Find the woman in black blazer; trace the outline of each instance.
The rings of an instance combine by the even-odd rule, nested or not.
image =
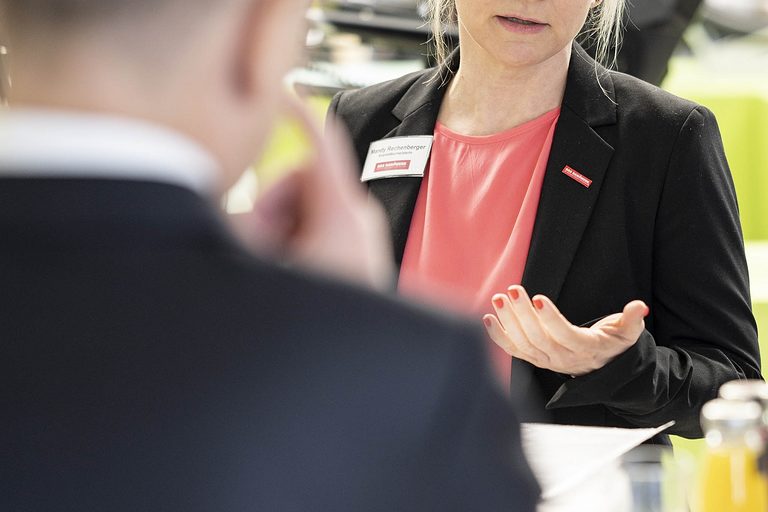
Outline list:
[[[491,338],[513,357],[516,365],[530,365],[543,395],[541,402],[554,422],[625,427],[655,426],[674,420],[670,433],[700,438],[699,412],[705,402],[716,396],[719,386],[730,379],[760,378],[756,325],[751,311],[747,269],[734,189],[715,119],[706,108],[676,97],[636,79],[598,66],[573,40],[588,14],[598,26],[601,48],[609,47],[610,31],[621,18],[622,0],[551,0],[519,3],[496,0],[435,0],[433,4],[436,27],[447,17],[459,20],[460,50],[445,58],[440,66],[386,83],[336,95],[329,111],[350,129],[362,168],[371,142],[386,138],[433,134],[437,121],[465,132],[493,133],[521,124],[559,106],[560,112],[546,169],[522,282],[503,297],[503,305],[485,318]],[[421,178],[403,177],[369,181],[369,191],[383,203],[389,217],[397,264],[402,261]],[[562,172],[568,167],[581,171],[592,183],[587,187]],[[512,294],[535,300],[513,300]]]

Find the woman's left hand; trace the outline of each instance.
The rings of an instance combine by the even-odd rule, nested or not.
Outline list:
[[[650,310],[642,301],[636,300],[627,304],[622,312],[607,316],[590,327],[579,327],[570,323],[547,297],[537,295],[531,301],[522,286],[511,286],[506,294],[496,294],[492,300],[496,315],[488,314],[482,319],[492,340],[513,357],[527,361],[538,367],[573,376],[581,376],[601,368],[636,343],[645,327],[644,320]]]

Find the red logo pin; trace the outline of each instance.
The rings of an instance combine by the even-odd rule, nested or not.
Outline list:
[[[585,187],[585,188],[589,188],[592,184],[592,180],[591,180],[579,172],[567,165],[562,172],[564,174]]]
[[[411,160],[397,160],[393,161],[381,162],[375,165],[374,172],[391,171],[408,170],[411,164]]]

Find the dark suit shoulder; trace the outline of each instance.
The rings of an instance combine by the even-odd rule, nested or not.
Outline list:
[[[366,465],[398,468],[393,477],[399,484],[388,486],[389,500],[399,505],[383,509],[412,510],[468,510],[477,503],[482,510],[507,510],[514,502],[523,510],[532,510],[538,494],[538,486],[531,476],[520,448],[519,428],[515,414],[491,383],[480,329],[469,321],[316,275],[287,271],[266,263],[244,262],[249,268],[241,274],[251,291],[246,295],[238,293],[251,327],[258,324],[260,333],[275,333],[257,341],[267,345],[258,351],[262,372],[293,376],[279,390],[282,408],[293,413],[287,416],[272,415],[271,421],[279,431],[293,431],[297,422],[297,402],[305,408],[298,418],[314,417],[312,443],[296,445],[296,438],[274,448],[275,457],[284,457],[285,451],[299,451],[303,457],[317,452],[346,453],[374,442],[378,449],[366,451]],[[321,481],[340,471],[331,459],[323,465]],[[352,476],[344,477],[356,487],[362,485]],[[418,446],[416,456],[402,446]],[[226,322],[233,330],[246,323]],[[365,510],[381,510],[370,503]]]
[[[328,314],[328,318],[337,318],[341,310],[350,321],[334,327],[338,331],[346,330],[346,334],[367,332],[380,337],[400,336],[395,342],[421,346],[428,350],[434,348],[444,353],[448,346],[459,341],[462,346],[467,345],[467,340],[480,340],[479,327],[472,324],[468,318],[456,316],[393,296],[375,293],[361,287],[317,274],[289,269],[251,258],[243,258],[237,266],[250,275],[240,282],[250,287],[250,292],[260,296],[265,288],[279,290],[298,290],[296,294],[286,293],[271,296],[269,301],[284,300],[293,303],[291,308],[297,316],[296,322],[301,323],[300,316],[305,315],[312,317]],[[278,309],[279,305],[272,303],[270,309]],[[402,339],[407,334],[410,339]]]
[[[73,510],[85,502],[100,510],[243,510],[243,503],[255,510],[470,510],[459,498],[488,511],[508,510],[518,502],[533,511],[537,488],[522,456],[515,414],[493,391],[484,367],[480,329],[359,288],[256,259],[228,235],[212,205],[184,190],[151,184],[41,179],[2,183],[7,214],[0,226],[0,237],[11,250],[0,251],[0,289],[5,291],[0,326],[11,335],[0,364],[0,398],[9,421],[0,422],[0,447],[10,464],[0,468],[12,493],[0,493],[0,510]]]

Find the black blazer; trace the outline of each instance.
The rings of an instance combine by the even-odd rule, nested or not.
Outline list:
[[[188,190],[164,184],[98,180],[0,179],[0,485],[0,511],[253,511],[534,510],[538,489],[522,456],[517,418],[484,374],[483,340],[474,328],[345,285],[287,271],[251,257],[232,240],[207,202]]]
[[[646,330],[635,346],[598,371],[576,379],[539,368],[534,373],[545,394],[543,402],[555,422],[617,426],[650,426],[676,420],[672,433],[693,437],[700,436],[699,413],[703,403],[716,396],[720,384],[733,379],[760,378],[756,325],[751,311],[747,269],[734,189],[715,119],[707,109],[628,76],[598,68],[580,47],[574,46],[561,113],[555,134],[522,283],[530,294],[543,294],[553,299],[569,320],[578,325],[621,310],[632,299],[643,299],[651,308]],[[370,142],[387,137],[432,134],[446,87],[438,80],[428,82],[436,70],[426,70],[387,83],[336,95],[329,110],[349,128],[362,167]],[[397,178],[369,182],[370,192],[382,202],[388,214],[397,263],[401,262],[421,178]],[[593,181],[589,189],[561,173],[569,165]]]

